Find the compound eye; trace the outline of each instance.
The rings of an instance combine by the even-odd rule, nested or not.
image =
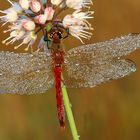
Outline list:
[[[62,38],[62,34],[63,33],[59,32],[57,34],[59,37],[60,40]]]
[[[51,39],[53,39],[53,35],[55,34],[51,33],[47,36]]]

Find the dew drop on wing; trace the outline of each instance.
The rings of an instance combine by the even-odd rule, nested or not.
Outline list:
[[[96,87],[95,86],[108,81],[118,79],[128,75],[136,71],[136,66],[134,62],[130,60],[126,60],[122,59],[124,60],[115,60],[109,61],[103,64],[100,64],[96,65],[92,63],[79,63],[78,67],[76,64],[65,64],[65,68],[64,70],[65,74],[64,75],[64,82],[67,87],[72,88],[92,87]]]
[[[140,48],[140,34],[129,34],[124,36],[123,36],[119,38],[112,39],[108,41],[100,42],[92,44],[83,45],[69,50],[66,54],[66,58],[65,56],[66,61],[69,61],[69,63],[82,63],[80,62],[87,63],[91,63],[89,62],[96,64],[101,64],[105,63],[110,60],[116,58],[114,59],[120,58],[129,54],[139,48]]]
[[[13,94],[11,93],[24,94],[35,94],[44,93],[50,88],[51,88],[54,82],[54,78],[52,73],[51,70],[51,61],[50,57],[48,57],[47,58],[46,53],[42,52],[38,53],[40,54],[36,56],[30,54],[24,53],[18,53],[18,54],[11,52],[0,52],[0,66],[1,64],[0,71],[0,93],[8,93]]]

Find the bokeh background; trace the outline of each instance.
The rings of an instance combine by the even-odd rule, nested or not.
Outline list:
[[[140,140],[140,49],[127,57],[136,62],[138,68],[137,72],[125,78],[101,85],[92,89],[68,89],[69,94],[76,123],[78,130],[82,140]],[[60,132],[59,124],[57,118],[56,106],[55,97],[55,88],[49,90],[46,94],[30,96],[10,95],[0,95],[0,140],[72,140],[72,138],[68,123],[66,120],[66,132]],[[92,8],[95,12],[94,17],[91,21],[94,28],[93,36],[90,42],[87,41],[86,43],[92,43],[109,39],[118,36],[127,34],[131,32],[140,32],[140,0],[96,0]],[[65,43],[68,49],[75,47],[81,44],[79,41],[73,38],[65,39]],[[8,8],[9,4],[6,0],[0,0],[0,9]],[[8,50],[12,51],[13,47],[0,44],[2,50]],[[2,34],[2,29],[1,27],[0,36],[0,40],[3,40],[6,36]]]

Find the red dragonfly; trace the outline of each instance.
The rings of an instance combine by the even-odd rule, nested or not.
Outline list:
[[[61,88],[63,83],[67,88],[91,88],[102,83],[104,83],[113,79],[117,79],[125,76],[131,73],[136,71],[136,67],[134,62],[130,60],[126,59],[120,59],[124,56],[134,51],[140,47],[140,34],[131,34],[118,38],[112,39],[108,41],[85,45],[81,46],[71,49],[67,52],[65,52],[63,46],[61,45],[61,41],[63,37],[63,31],[58,27],[53,27],[49,33],[49,37],[52,41],[52,43],[48,50],[48,51],[39,52],[38,55],[35,55],[27,53],[20,53],[8,52],[0,51],[0,93],[21,94],[21,95],[26,94],[30,95],[35,94],[45,93],[49,89],[55,84],[56,90],[56,95],[58,116],[61,128],[65,128],[65,116],[64,105],[62,97],[62,92]],[[60,78],[63,72],[64,79]]]

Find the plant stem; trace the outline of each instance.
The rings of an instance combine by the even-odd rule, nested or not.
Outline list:
[[[71,106],[67,92],[67,90],[64,84],[62,87],[62,91],[64,103],[65,108],[68,119],[72,134],[73,138],[73,140],[79,140],[79,136],[77,132],[77,130],[74,119],[73,114],[71,108]]]

